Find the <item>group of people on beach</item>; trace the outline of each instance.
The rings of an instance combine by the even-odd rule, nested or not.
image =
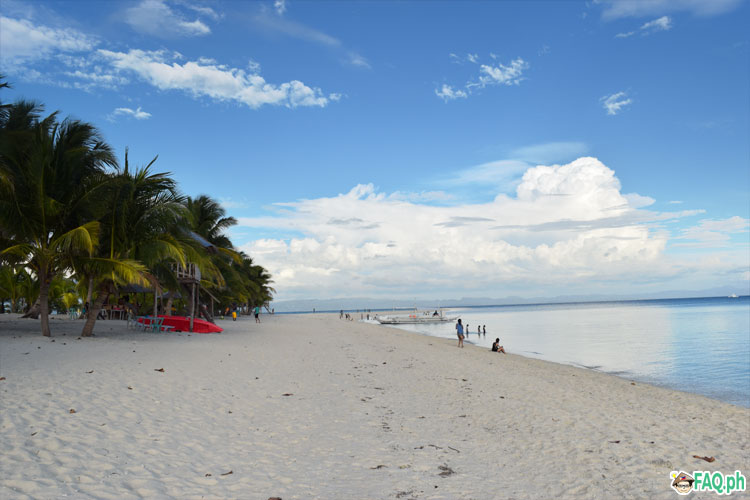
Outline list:
[[[466,336],[468,336],[470,332],[468,322],[466,325],[462,324],[462,320],[459,318],[455,326],[457,332],[458,340],[458,347],[463,348],[464,346],[464,332],[466,332]],[[492,352],[506,353],[503,346],[500,343],[500,339],[497,337],[491,348]],[[479,326],[478,324],[477,329],[477,335],[486,336],[486,325]]]

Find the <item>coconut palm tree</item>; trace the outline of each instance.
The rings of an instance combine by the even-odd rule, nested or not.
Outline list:
[[[189,215],[189,221],[191,229],[209,242],[217,247],[231,249],[232,244],[229,238],[224,232],[229,228],[237,224],[237,220],[234,217],[226,216],[226,211],[218,202],[206,195],[201,195],[196,198],[187,197],[185,200],[185,206]]]
[[[97,315],[109,295],[119,285],[131,283],[149,284],[154,290],[155,297],[161,287],[160,280],[172,280],[169,263],[185,263],[185,251],[181,242],[173,233],[173,227],[185,218],[185,209],[175,181],[166,173],[151,173],[151,168],[156,158],[144,167],[131,170],[126,150],[124,169],[112,179],[106,190],[105,196],[107,207],[101,219],[102,237],[94,257],[77,260],[76,266],[84,275],[93,276],[98,292],[97,298],[93,302],[81,336],[88,336],[92,334]]]
[[[40,107],[26,103],[17,103],[4,109],[0,121],[0,223],[7,241],[1,255],[31,269],[39,283],[39,300],[42,334],[50,337],[48,293],[52,278],[70,267],[73,258],[92,254],[98,243],[99,229],[97,202],[107,179],[106,170],[118,165],[109,145],[105,143],[95,126],[76,120],[67,119],[59,123],[54,113],[43,119],[39,119]]]

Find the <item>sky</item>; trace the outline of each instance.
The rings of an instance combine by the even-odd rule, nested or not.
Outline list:
[[[750,294],[750,2],[743,0],[563,1],[391,1],[369,2],[271,0],[258,2],[178,0],[35,2],[0,1],[0,71],[13,88],[0,94],[3,103],[22,98],[43,102],[46,110],[94,123],[122,160],[128,147],[131,165],[145,165],[158,154],[154,169],[173,173],[185,195],[209,194],[240,222],[228,232],[234,243],[272,273],[277,300],[350,297],[421,299],[480,297],[639,294],[729,286]]]

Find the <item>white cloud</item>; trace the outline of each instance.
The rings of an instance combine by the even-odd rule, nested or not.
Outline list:
[[[435,89],[436,95],[446,101],[453,100],[461,98],[466,98],[468,94],[464,91],[459,89],[457,90],[444,83],[440,89]]]
[[[76,30],[68,28],[55,28],[47,26],[35,25],[30,21],[25,19],[16,19],[0,16],[0,56],[5,64],[21,64],[27,61],[50,58],[53,54],[83,52],[91,50],[97,43],[96,39]]]
[[[161,90],[182,90],[196,97],[203,96],[222,101],[233,101],[242,103],[254,109],[267,104],[282,105],[292,108],[307,106],[325,107],[331,100],[337,100],[334,95],[326,96],[317,88],[312,88],[297,80],[279,84],[272,84],[265,81],[260,75],[221,65],[191,61],[180,64],[175,61],[175,56],[170,56],[164,51],[153,52],[138,50],[131,50],[127,53],[99,49],[98,53],[119,71],[134,74]]]
[[[112,90],[116,89],[120,86],[129,83],[128,79],[116,74],[104,72],[100,68],[99,72],[95,71],[88,72],[79,70],[64,72],[65,75],[74,79],[72,86],[86,91],[90,91],[94,88],[106,88]]]
[[[439,97],[445,100],[453,100],[459,98],[466,98],[473,92],[490,86],[499,85],[519,85],[524,78],[522,73],[529,68],[529,64],[519,57],[510,62],[507,66],[500,63],[494,65],[480,64],[479,75],[477,79],[468,81],[464,86],[465,90],[457,89],[450,85],[443,84],[441,88],[435,90],[435,94]],[[475,54],[467,54],[467,61],[478,64],[478,56]],[[453,62],[461,63],[461,59],[452,52],[449,56]],[[491,58],[496,59],[496,57],[493,53]]]
[[[709,16],[722,14],[733,10],[742,4],[742,0],[595,0],[596,3],[604,6],[602,17],[606,20],[612,20],[627,17],[641,17],[659,15],[674,12],[687,12],[697,16]]]
[[[639,28],[643,31],[649,32],[666,31],[672,29],[672,22],[670,17],[666,16],[661,17],[645,23]]]
[[[684,201],[676,200],[672,200],[667,203],[669,204],[682,204],[683,202]]]
[[[120,116],[126,116],[134,118],[138,120],[143,120],[148,119],[152,116],[150,113],[143,111],[141,106],[134,110],[130,108],[124,107],[116,108],[112,114],[113,117]]]
[[[640,28],[640,32],[643,37],[657,32],[670,30],[672,27],[672,19],[668,16],[664,16],[645,23]],[[631,31],[629,32],[616,34],[614,38],[628,38],[632,36],[637,32]]]
[[[286,12],[287,8],[286,4],[286,0],[275,0],[274,3],[274,7],[278,15],[282,15]]]
[[[248,70],[252,73],[259,73],[261,69],[261,64],[251,59],[248,62]]]
[[[681,235],[675,239],[688,240],[686,243],[678,243],[673,246],[682,247],[698,247],[702,248],[727,246],[731,239],[731,234],[747,233],[750,229],[750,219],[746,219],[738,216],[734,216],[729,218],[720,220],[706,219],[699,221],[697,225],[687,228],[683,230]]]
[[[136,31],[153,36],[168,38],[183,36],[201,36],[211,33],[209,26],[199,19],[188,20],[183,13],[169,6],[166,0],[142,0],[136,5],[124,10],[124,21]],[[191,10],[206,14],[210,12],[209,17],[216,18],[216,14],[211,8],[191,7]]]
[[[523,78],[522,74],[524,70],[528,69],[529,64],[519,57],[514,60],[507,66],[500,64],[496,66],[482,65],[480,67],[479,87],[484,87],[488,85],[518,85]]]
[[[241,247],[272,272],[282,299],[314,294],[323,297],[369,294],[409,296],[416,290],[429,290],[433,296],[459,296],[462,282],[489,295],[506,294],[509,287],[522,285],[547,290],[603,280],[619,280],[629,285],[635,277],[654,273],[678,275],[663,255],[669,236],[658,224],[696,213],[660,214],[640,209],[652,199],[640,195],[622,195],[620,183],[612,170],[590,156],[562,165],[527,168],[513,198],[499,193],[490,203],[460,202],[445,207],[378,192],[372,185],[360,185],[338,196],[277,204],[282,211],[278,216],[239,219],[240,226],[288,231],[301,236],[253,241]]]
[[[619,92],[600,98],[600,101],[606,110],[608,115],[615,115],[617,114],[632,103],[632,99],[628,97],[626,92]]]
[[[449,186],[468,186],[472,185],[485,186],[498,191],[505,192],[515,189],[522,176],[532,165],[522,160],[499,160],[481,164],[460,170],[441,182]]]
[[[347,61],[350,65],[369,69],[372,67],[367,60],[362,56],[354,52],[349,52],[347,55]]]
[[[215,21],[217,21],[222,18],[222,15],[218,13],[213,9],[209,7],[205,6],[195,5],[182,0],[176,2],[188,9],[196,12],[201,15],[209,18]]]

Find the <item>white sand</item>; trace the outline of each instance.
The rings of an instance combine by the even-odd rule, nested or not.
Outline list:
[[[387,328],[339,320],[337,315],[266,315],[259,326],[249,319],[222,322],[223,335],[153,334],[125,330],[124,322],[97,322],[96,338],[77,340],[82,321],[52,320],[53,339],[41,337],[38,322],[0,315],[0,382],[0,498],[134,498],[363,499],[679,498],[669,486],[671,469],[741,471],[750,477],[750,411],[700,396],[658,388],[591,371],[470,347],[458,349],[453,342]],[[716,461],[709,464],[691,455],[714,456]]]

